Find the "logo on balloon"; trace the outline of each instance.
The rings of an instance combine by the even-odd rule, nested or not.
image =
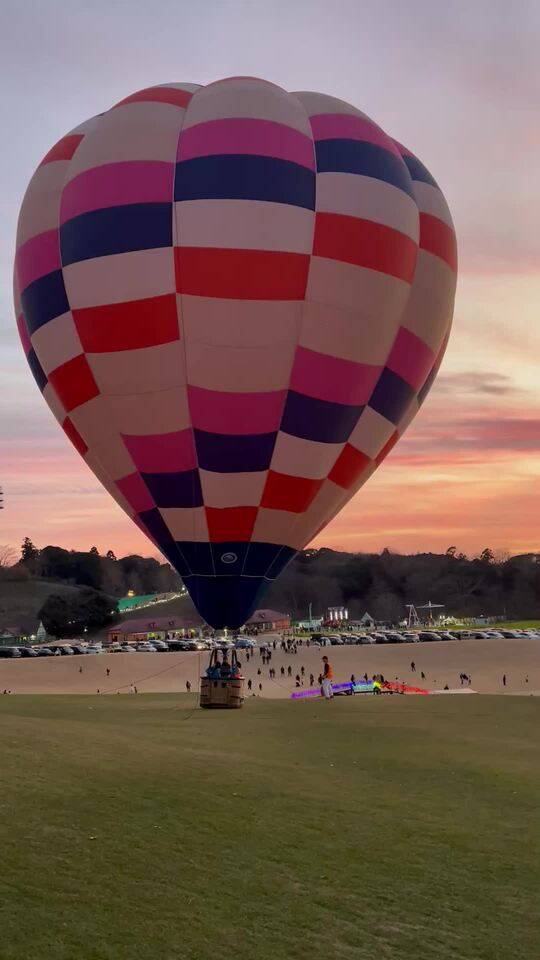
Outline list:
[[[225,552],[221,557],[222,562],[226,564],[231,564],[236,562],[238,558],[234,552]]]

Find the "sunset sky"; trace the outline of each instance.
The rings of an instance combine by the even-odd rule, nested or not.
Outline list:
[[[540,126],[538,122],[540,7],[534,0],[434,3],[429,0],[323,0],[218,0],[143,2],[19,2],[4,0],[0,52],[4,81],[0,90],[3,136],[0,170],[2,216],[0,230],[0,352],[3,376],[0,398],[0,481],[6,506],[0,515],[0,542],[18,547],[26,534],[40,547],[52,542],[66,547],[155,554],[155,549],[107,495],[67,440],[40,395],[28,369],[16,333],[11,294],[11,272],[18,209],[29,177],[50,146],[71,128],[139,88],[169,81],[207,82],[229,75],[258,75],[292,90],[321,90],[355,104],[423,160],[446,194],[457,230],[460,270],[453,333],[439,377],[420,414],[377,473],[324,532],[316,544],[351,550],[444,551],[450,543],[472,556],[486,546],[513,553],[540,550],[540,321]]]

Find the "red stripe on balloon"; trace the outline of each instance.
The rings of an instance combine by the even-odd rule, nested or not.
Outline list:
[[[351,445],[346,443],[342,451],[327,478],[345,489],[349,489],[371,465],[372,461],[366,454],[358,450]]]
[[[49,373],[49,381],[67,413],[68,412],[95,397],[99,394],[99,389],[95,381],[89,365],[84,354],[80,354]]]
[[[62,424],[63,429],[66,434],[74,446],[83,457],[89,449],[87,445],[77,430],[75,426],[69,417],[66,417]]]
[[[283,510],[298,513],[304,512],[314,499],[323,482],[323,479],[313,479],[287,475],[270,470],[267,479],[261,502],[262,507],[270,509]]]
[[[380,465],[393,448],[397,442],[399,438],[399,434],[396,430],[394,432],[382,448],[379,453],[375,458],[376,465]]]
[[[412,239],[399,231],[373,221],[332,213],[318,212],[316,218],[313,254],[317,256],[348,263],[391,275],[410,283],[413,279],[417,255],[417,245]]]
[[[63,160],[68,160],[72,158],[78,146],[83,139],[83,135],[72,134],[64,137],[54,145],[41,161],[40,166],[47,164],[54,161]]]
[[[205,507],[210,542],[214,543],[221,542],[250,542],[258,510],[258,507],[248,506],[241,507],[219,508]]]
[[[142,102],[155,102],[164,103],[184,108],[188,105],[194,93],[185,90],[169,87],[150,87],[139,91],[125,98],[114,106],[117,107],[131,103]]]
[[[178,293],[216,298],[247,300],[303,300],[306,288],[310,259],[309,255],[274,251],[189,247],[176,247],[174,251],[175,257],[176,289]]]
[[[85,351],[89,353],[101,353],[145,348],[179,340],[179,332],[176,301],[174,293],[135,301],[72,310],[75,324]]]
[[[457,273],[457,247],[455,233],[449,226],[439,219],[429,214],[420,212],[420,248],[425,250],[445,261],[453,271]]]

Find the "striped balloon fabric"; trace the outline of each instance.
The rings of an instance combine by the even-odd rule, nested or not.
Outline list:
[[[237,627],[247,619],[269,582],[334,516],[375,470],[414,417],[438,370],[450,331],[456,278],[456,244],[451,218],[441,191],[423,164],[355,107],[319,93],[291,93],[258,78],[230,78],[209,85],[169,84],[139,91],[65,136],[46,155],[30,182],[19,218],[15,276],[15,303],[20,334],[35,380],[67,436],[112,496],[178,570],[203,617],[215,627]]]

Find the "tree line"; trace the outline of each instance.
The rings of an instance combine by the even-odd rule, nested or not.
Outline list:
[[[178,590],[182,584],[180,578],[168,563],[160,563],[157,559],[133,555],[117,558],[111,549],[103,557],[94,545],[89,551],[76,551],[50,545],[39,550],[28,537],[23,540],[20,558],[17,563],[8,568],[12,578],[36,577],[68,584],[88,587],[114,597],[123,597],[131,590],[136,594],[163,593]]]
[[[301,617],[307,617],[310,603],[314,614],[324,614],[328,606],[343,605],[348,607],[351,619],[359,618],[366,611],[377,620],[397,623],[407,615],[407,603],[419,606],[429,602],[444,604],[444,613],[458,617],[493,616],[505,619],[531,619],[540,617],[540,554],[530,554],[510,557],[486,548],[475,558],[469,559],[453,545],[443,554],[425,553],[402,555],[388,548],[377,554],[346,553],[326,549],[302,551],[289,565],[267,593],[263,605]]]
[[[529,554],[510,557],[486,548],[476,557],[470,558],[451,545],[444,554],[426,553],[403,555],[387,547],[380,554],[348,553],[327,549],[310,549],[300,552],[272,585],[261,603],[299,618],[307,617],[311,605],[313,616],[324,614],[328,606],[345,605],[352,620],[367,612],[376,619],[396,623],[406,616],[408,603],[418,607],[428,602],[443,604],[445,613],[459,617],[490,616],[508,619],[531,619],[540,617],[540,554]],[[133,555],[117,559],[111,550],[103,557],[94,546],[87,553],[54,546],[37,549],[29,538],[25,538],[19,559],[11,557],[2,567],[2,550],[0,546],[0,574],[7,579],[38,577],[79,587],[105,595],[107,600],[100,604],[89,594],[79,598],[81,605],[90,603],[91,611],[85,615],[89,626],[96,610],[101,609],[103,616],[111,616],[117,604],[109,602],[132,590],[137,594],[169,592],[180,589],[181,579],[168,563]],[[64,607],[58,602],[52,611],[57,621],[75,621],[77,600],[70,604],[63,598]]]

